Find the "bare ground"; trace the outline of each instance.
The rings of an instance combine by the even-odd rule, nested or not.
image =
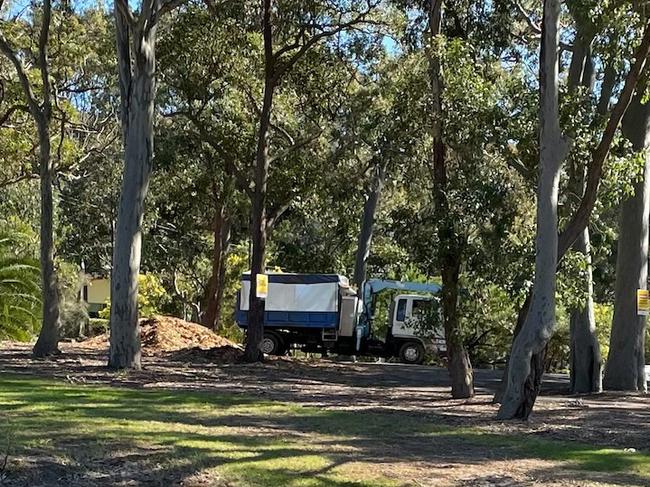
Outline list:
[[[560,375],[548,375],[532,419],[525,423],[495,421],[496,407],[490,401],[500,378],[500,371],[476,370],[477,396],[469,400],[450,400],[446,370],[423,366],[370,363],[340,363],[322,360],[313,362],[279,359],[256,365],[207,363],[201,360],[191,363],[186,355],[171,353],[143,358],[143,371],[115,374],[105,368],[105,352],[81,347],[77,344],[63,344],[63,354],[51,360],[31,359],[29,346],[5,343],[0,346],[0,373],[57,378],[76,383],[90,383],[133,388],[160,388],[174,390],[202,390],[227,395],[244,395],[341,411],[366,412],[406,415],[447,426],[476,427],[487,432],[530,435],[534,437],[566,441],[576,441],[602,448],[631,448],[644,451],[650,450],[650,399],[643,395],[605,394],[579,397],[566,395],[567,378]],[[423,438],[403,436],[396,445],[365,438],[353,444],[361,469],[369,463],[386,477],[404,481],[404,485],[471,485],[484,486],[545,485],[648,485],[647,479],[631,474],[612,474],[573,470],[561,461],[513,457],[449,437],[432,442]],[[261,419],[249,424],[240,424],[243,434],[270,434],[281,429],[284,434],[301,435],[300,425],[277,424]],[[224,485],[211,474],[197,471],[186,477],[182,485]],[[327,445],[335,453],[345,457],[346,445]],[[133,485],[150,485],[145,478],[134,473]]]

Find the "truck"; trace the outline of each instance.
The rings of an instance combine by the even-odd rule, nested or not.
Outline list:
[[[397,358],[404,363],[419,364],[423,362],[427,350],[444,354],[446,350],[443,333],[435,332],[432,340],[425,340],[417,334],[419,311],[428,305],[441,288],[436,283],[420,283],[375,279],[366,280],[358,290],[352,287],[346,277],[336,274],[315,274],[269,273],[267,293],[264,308],[264,334],[261,346],[262,353],[273,355],[283,355],[292,349],[327,355],[331,353],[352,356],[369,356],[387,358]],[[391,300],[386,337],[382,339],[375,336],[374,318],[377,294],[387,290],[397,290],[401,292]],[[249,294],[251,290],[250,274],[246,273],[242,277],[235,316],[238,326],[245,330],[248,325]]]

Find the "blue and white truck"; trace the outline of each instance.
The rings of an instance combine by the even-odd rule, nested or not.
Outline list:
[[[406,363],[422,363],[427,348],[432,348],[434,352],[446,352],[444,337],[441,333],[436,334],[433,340],[424,340],[416,334],[418,310],[423,308],[441,288],[437,284],[394,281],[373,279],[364,282],[358,291],[351,287],[347,278],[336,274],[309,274],[269,273],[264,315],[264,337],[261,347],[264,354],[283,355],[293,348],[308,352],[374,356],[386,358],[396,357]],[[385,339],[381,340],[373,335],[373,323],[377,293],[389,289],[406,292],[393,297],[389,311],[388,330]],[[250,275],[244,273],[237,301],[236,320],[239,326],[245,329],[248,324],[248,307],[251,288]]]

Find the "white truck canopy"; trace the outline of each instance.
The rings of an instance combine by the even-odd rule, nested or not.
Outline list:
[[[265,307],[265,311],[306,312],[334,312],[338,311],[339,296],[340,288],[349,288],[349,283],[346,277],[333,274],[303,274],[269,273],[269,284]],[[240,301],[240,310],[245,311],[249,310],[250,273],[245,273],[242,277]]]

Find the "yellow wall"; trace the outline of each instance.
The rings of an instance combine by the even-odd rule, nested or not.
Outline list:
[[[110,296],[110,280],[105,278],[95,278],[97,279],[92,279],[88,286],[88,297],[87,302],[90,304],[104,304]]]

